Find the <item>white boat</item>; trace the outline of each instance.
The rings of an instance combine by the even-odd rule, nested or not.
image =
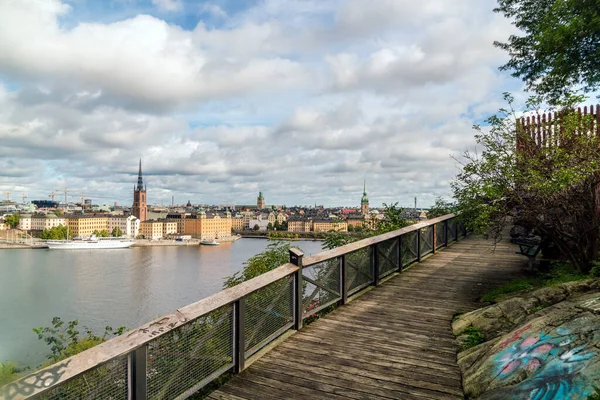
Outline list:
[[[134,240],[132,239],[120,237],[112,237],[106,238],[93,236],[88,239],[76,240],[51,240],[45,241],[49,249],[75,250],[96,249],[112,249],[129,248],[134,244]]]
[[[205,240],[201,240],[200,243],[201,245],[214,246],[218,246],[220,243],[215,240],[217,239],[213,239],[212,241]]]

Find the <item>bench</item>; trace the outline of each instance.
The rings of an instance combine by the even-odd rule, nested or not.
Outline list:
[[[520,250],[515,252],[516,254],[520,254],[528,257],[528,271],[533,271],[535,260],[542,247],[542,240],[538,237],[534,237],[530,238],[514,238],[510,240],[511,243],[519,245]]]

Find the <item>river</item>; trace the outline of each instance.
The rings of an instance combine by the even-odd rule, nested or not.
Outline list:
[[[83,250],[79,251],[19,249],[9,250],[0,250],[0,362],[10,360],[21,366],[36,366],[42,363],[50,348],[38,339],[32,328],[50,325],[53,317],[58,316],[65,321],[79,319],[79,326],[87,326],[98,334],[103,334],[105,326],[134,328],[155,318],[220,291],[223,287],[224,278],[242,269],[242,263],[252,256],[263,251],[269,242],[263,239],[242,239],[231,243],[223,243],[219,246],[160,246],[113,250]],[[320,252],[321,241],[298,241],[293,243],[308,255]]]

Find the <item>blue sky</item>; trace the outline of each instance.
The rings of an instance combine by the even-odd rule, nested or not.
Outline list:
[[[178,203],[253,203],[260,189],[270,204],[314,204],[358,206],[365,174],[371,204],[397,202],[409,206],[416,195],[425,207],[438,196],[449,197],[451,181],[458,170],[454,158],[473,143],[472,124],[480,123],[502,106],[502,92],[513,92],[518,100],[523,100],[522,83],[497,69],[508,57],[491,43],[504,40],[515,30],[509,22],[493,12],[494,0],[422,0],[330,0],[192,1],[180,0],[8,0],[0,4],[0,190],[45,199],[52,190],[67,187],[84,193],[96,202],[129,204],[139,158],[143,158],[150,203],[170,202],[172,195]]]

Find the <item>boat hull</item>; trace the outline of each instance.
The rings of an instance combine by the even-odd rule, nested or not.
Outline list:
[[[201,241],[200,243],[201,245],[210,246],[217,246],[221,243],[215,242],[217,241],[209,242]]]
[[[76,250],[99,249],[116,249],[129,248],[134,244],[134,240],[109,240],[87,241],[84,240],[80,241],[47,241],[48,248],[52,250]]]

